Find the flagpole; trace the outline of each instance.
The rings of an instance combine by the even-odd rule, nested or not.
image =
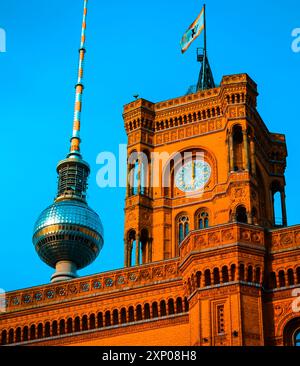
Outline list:
[[[206,34],[206,5],[205,3],[203,7],[204,9],[204,50],[206,54],[207,41]]]
[[[204,45],[203,58],[203,62],[202,66],[203,68],[202,81],[202,85],[203,87],[206,77],[206,66],[207,48],[207,44],[206,21],[206,5],[205,3],[203,7],[204,15]]]

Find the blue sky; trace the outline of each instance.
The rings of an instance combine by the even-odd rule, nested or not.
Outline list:
[[[56,192],[56,163],[66,155],[72,127],[75,82],[82,12],[82,0],[0,0],[0,28],[5,29],[7,36],[7,53],[0,53],[0,118],[1,122],[0,147],[1,164],[0,175],[1,208],[0,219],[0,288],[9,290],[47,283],[53,271],[38,259],[31,241],[33,224],[41,211],[53,202]],[[108,1],[90,0],[89,5],[84,103],[82,119],[82,152],[92,169],[89,187],[89,203],[101,216],[105,230],[105,245],[97,261],[79,274],[85,275],[123,267],[124,189],[100,189],[96,183],[96,156],[102,151],[118,152],[118,145],[127,141],[122,118],[122,106],[132,100],[135,93],[146,99],[156,102],[185,94],[189,86],[197,82],[199,66],[196,61],[196,47],[202,42],[201,37],[192,45],[185,55],[181,55],[179,44],[182,35],[199,13],[203,3],[195,0]],[[207,15],[208,49],[211,64],[217,84],[224,75],[246,72],[257,82],[259,89],[258,109],[271,132],[286,133],[289,153],[287,175],[287,204],[289,225],[300,223],[298,214],[300,174],[298,168],[300,53],[292,53],[292,30],[300,27],[300,0],[254,0],[250,2],[207,0]]]

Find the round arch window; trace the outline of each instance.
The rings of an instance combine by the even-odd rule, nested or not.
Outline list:
[[[294,335],[294,346],[299,347],[300,347],[300,329],[297,329]]]

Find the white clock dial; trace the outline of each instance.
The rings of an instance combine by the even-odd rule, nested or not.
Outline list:
[[[209,164],[203,160],[192,160],[194,161],[187,162],[182,168],[177,171],[175,178],[175,184],[177,188],[184,192],[190,193],[197,192],[203,189],[208,182],[211,176],[211,168]]]

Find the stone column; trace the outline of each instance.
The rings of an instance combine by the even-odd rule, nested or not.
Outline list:
[[[287,218],[286,203],[286,197],[284,189],[281,192],[281,199],[282,215],[282,223],[284,227],[288,226],[287,222]]]
[[[276,272],[276,288],[280,288],[281,287],[281,283],[280,279],[279,272]]]
[[[253,225],[253,221],[252,216],[250,211],[247,211],[247,222],[249,225]]]
[[[177,314],[177,302],[175,298],[174,301],[174,314]]]
[[[151,158],[149,156],[149,161],[146,163],[148,163],[147,170],[147,196],[150,197],[152,196],[151,192],[152,184],[151,180],[152,180],[151,170],[152,170]]]
[[[220,279],[220,284],[223,284],[224,283],[224,279],[222,267],[220,271],[219,269]]]
[[[161,314],[160,303],[157,303],[157,311],[158,317],[161,317]]]
[[[128,259],[129,255],[128,250],[128,244],[129,240],[128,242],[126,238],[124,240],[124,265],[126,267],[124,268],[129,267],[129,263]]]
[[[237,217],[236,212],[232,212],[231,217],[231,222],[236,223],[237,221]]]
[[[130,179],[129,175],[130,171],[130,166],[131,165],[127,164],[127,171],[126,186],[126,199],[131,196],[130,191],[131,187],[129,186],[131,185],[130,182],[131,184],[129,177]]]
[[[133,265],[132,260],[132,255],[133,245],[134,239],[130,239],[130,241],[128,243],[128,267],[131,267]]]
[[[236,270],[236,278],[239,283],[242,279],[240,265],[237,265]]]
[[[141,173],[142,163],[139,158],[138,163],[138,195],[142,194],[141,193]]]
[[[247,131],[243,131],[244,150],[244,169],[248,171],[249,171],[249,153],[248,138]]]
[[[257,175],[256,174],[256,167],[255,150],[255,143],[253,137],[250,142],[250,153],[251,159],[250,157],[251,161],[251,171],[253,176]]]
[[[234,155],[233,142],[233,138],[232,131],[229,137],[229,147],[230,163],[230,172],[233,172],[234,170]]]
[[[271,207],[271,213],[273,221],[273,226],[277,225],[276,224],[275,212],[274,205],[274,196],[272,190],[269,191],[269,192]]]
[[[153,238],[149,238],[148,241],[148,263],[151,263],[152,261],[152,248]]]
[[[205,279],[206,277],[204,272],[203,275],[201,277],[201,288],[205,288],[206,286],[206,284],[205,281],[206,283]]]

